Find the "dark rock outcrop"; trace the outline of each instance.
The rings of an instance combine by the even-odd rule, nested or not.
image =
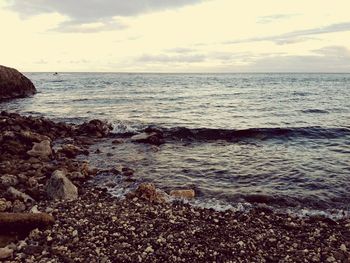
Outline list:
[[[15,69],[3,66],[0,65],[0,100],[10,99],[15,98],[22,97],[26,97],[35,94],[36,92],[35,86],[33,84],[28,78]]]

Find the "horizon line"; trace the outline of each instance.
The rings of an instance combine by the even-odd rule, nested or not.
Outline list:
[[[255,71],[249,72],[250,71],[234,72],[161,72],[133,71],[135,72],[129,71],[21,71],[24,73],[103,73],[107,74],[111,73],[118,74],[350,74],[350,71],[348,72],[316,71],[309,71],[311,72],[305,71],[306,72],[298,71],[288,71],[282,72],[274,71],[258,72],[260,71],[254,72]]]

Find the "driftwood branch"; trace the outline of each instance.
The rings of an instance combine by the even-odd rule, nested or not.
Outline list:
[[[53,224],[55,219],[50,215],[46,213],[0,213],[0,233],[15,232],[19,232],[28,231],[37,228],[44,228]]]

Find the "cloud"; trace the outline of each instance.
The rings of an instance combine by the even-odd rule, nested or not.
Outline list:
[[[195,51],[194,49],[188,48],[184,48],[179,47],[175,48],[167,49],[164,51],[168,52],[175,53],[190,53]]]
[[[294,31],[284,34],[272,36],[262,37],[257,37],[239,40],[229,41],[222,43],[225,44],[233,44],[253,42],[270,41],[274,42],[279,45],[299,42],[311,39],[313,39],[315,35],[331,33],[350,31],[350,22],[343,23],[339,23],[326,26],[317,28],[302,30]]]
[[[57,12],[70,18],[69,24],[63,24],[57,29],[60,31],[69,31],[92,32],[88,30],[81,30],[80,25],[89,24],[98,22],[104,24],[104,25],[100,27],[101,30],[112,29],[118,29],[118,24],[115,28],[110,22],[113,17],[128,16],[138,15],[139,14],[180,7],[191,4],[199,3],[204,0],[98,0],[100,1],[92,0],[77,1],[67,0],[33,0],[29,1],[17,0],[8,0],[9,8],[19,13],[24,17],[28,17],[46,13],[53,13]]]
[[[86,23],[82,24],[78,23],[75,21],[68,21],[61,23],[58,27],[51,29],[54,31],[72,33],[91,33],[107,31],[116,30],[120,30],[125,29],[129,26],[119,21],[115,20],[108,21],[110,20],[104,20],[106,21],[102,21],[91,23]]]
[[[198,54],[190,55],[167,55],[163,54],[157,55],[149,55],[145,54],[135,60],[138,62],[153,63],[193,63],[202,62],[207,58],[203,55]]]
[[[274,15],[266,16],[262,16],[257,18],[257,23],[264,24],[266,24],[278,21],[278,20],[282,20],[291,18],[300,15],[298,14],[276,14]]]
[[[258,72],[345,72],[350,73],[350,50],[344,47],[340,46],[329,46],[320,49],[314,50],[313,54],[305,56],[291,56],[281,55],[264,58],[260,58],[253,63],[244,68],[243,71]]]

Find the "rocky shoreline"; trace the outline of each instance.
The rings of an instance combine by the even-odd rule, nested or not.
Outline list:
[[[108,136],[111,126],[99,120],[95,120],[79,125],[59,123],[43,118],[27,117],[12,113],[2,112],[0,116],[0,261],[13,262],[104,262],[313,262],[350,262],[350,219],[345,218],[337,221],[320,217],[301,218],[285,214],[279,214],[263,208],[257,208],[244,212],[227,211],[223,212],[192,207],[181,202],[166,202],[166,194],[159,191],[151,184],[140,185],[138,189],[123,200],[113,198],[104,190],[95,187],[88,181],[100,172],[98,167],[91,167],[87,161],[78,161],[75,156],[89,154],[89,147],[102,138]],[[157,145],[164,143],[161,133],[151,129],[148,134],[135,136],[132,141]],[[172,196],[194,198],[194,193],[188,190],[183,192],[173,192]],[[113,173],[125,175],[127,180],[132,173],[132,168],[125,167]]]

